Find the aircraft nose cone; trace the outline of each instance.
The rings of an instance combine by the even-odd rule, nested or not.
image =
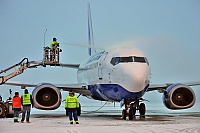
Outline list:
[[[126,76],[127,78],[126,79],[127,85],[130,90],[130,91],[134,92],[138,92],[144,89],[144,87],[145,77],[143,76],[137,75],[133,75],[127,74]]]
[[[128,70],[128,69],[125,70],[123,74],[125,77],[126,81],[125,82],[128,89],[129,87],[129,91],[134,92],[138,92],[143,90],[149,83],[149,73],[148,69],[144,68],[139,68],[141,69],[134,69],[136,70],[129,69],[129,71],[125,71]]]

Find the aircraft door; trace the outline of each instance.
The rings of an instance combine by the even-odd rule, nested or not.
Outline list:
[[[102,80],[103,78],[103,71],[104,67],[102,66],[107,65],[105,63],[105,59],[107,55],[107,51],[106,53],[104,53],[100,59],[98,66],[98,72],[99,80]]]

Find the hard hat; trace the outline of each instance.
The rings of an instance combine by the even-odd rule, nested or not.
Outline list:
[[[28,90],[26,88],[24,91],[25,94],[28,94]]]
[[[74,96],[74,92],[73,91],[69,91],[69,94],[73,94]]]
[[[15,92],[15,95],[19,95],[19,92]]]
[[[54,37],[53,40],[54,41],[58,40]]]

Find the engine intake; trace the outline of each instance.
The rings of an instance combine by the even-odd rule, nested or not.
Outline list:
[[[57,109],[60,106],[61,102],[61,94],[59,89],[55,86],[49,83],[43,83],[41,84],[40,84],[33,90],[32,94],[34,107],[38,109],[49,110]]]
[[[192,107],[194,104],[196,99],[194,91],[188,86],[183,84],[175,84],[170,86],[169,86],[163,94],[163,102],[166,107],[170,109],[184,109]]]

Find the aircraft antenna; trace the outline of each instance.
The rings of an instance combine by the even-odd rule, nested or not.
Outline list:
[[[44,33],[44,48],[45,46],[45,35],[47,31],[47,28]]]

